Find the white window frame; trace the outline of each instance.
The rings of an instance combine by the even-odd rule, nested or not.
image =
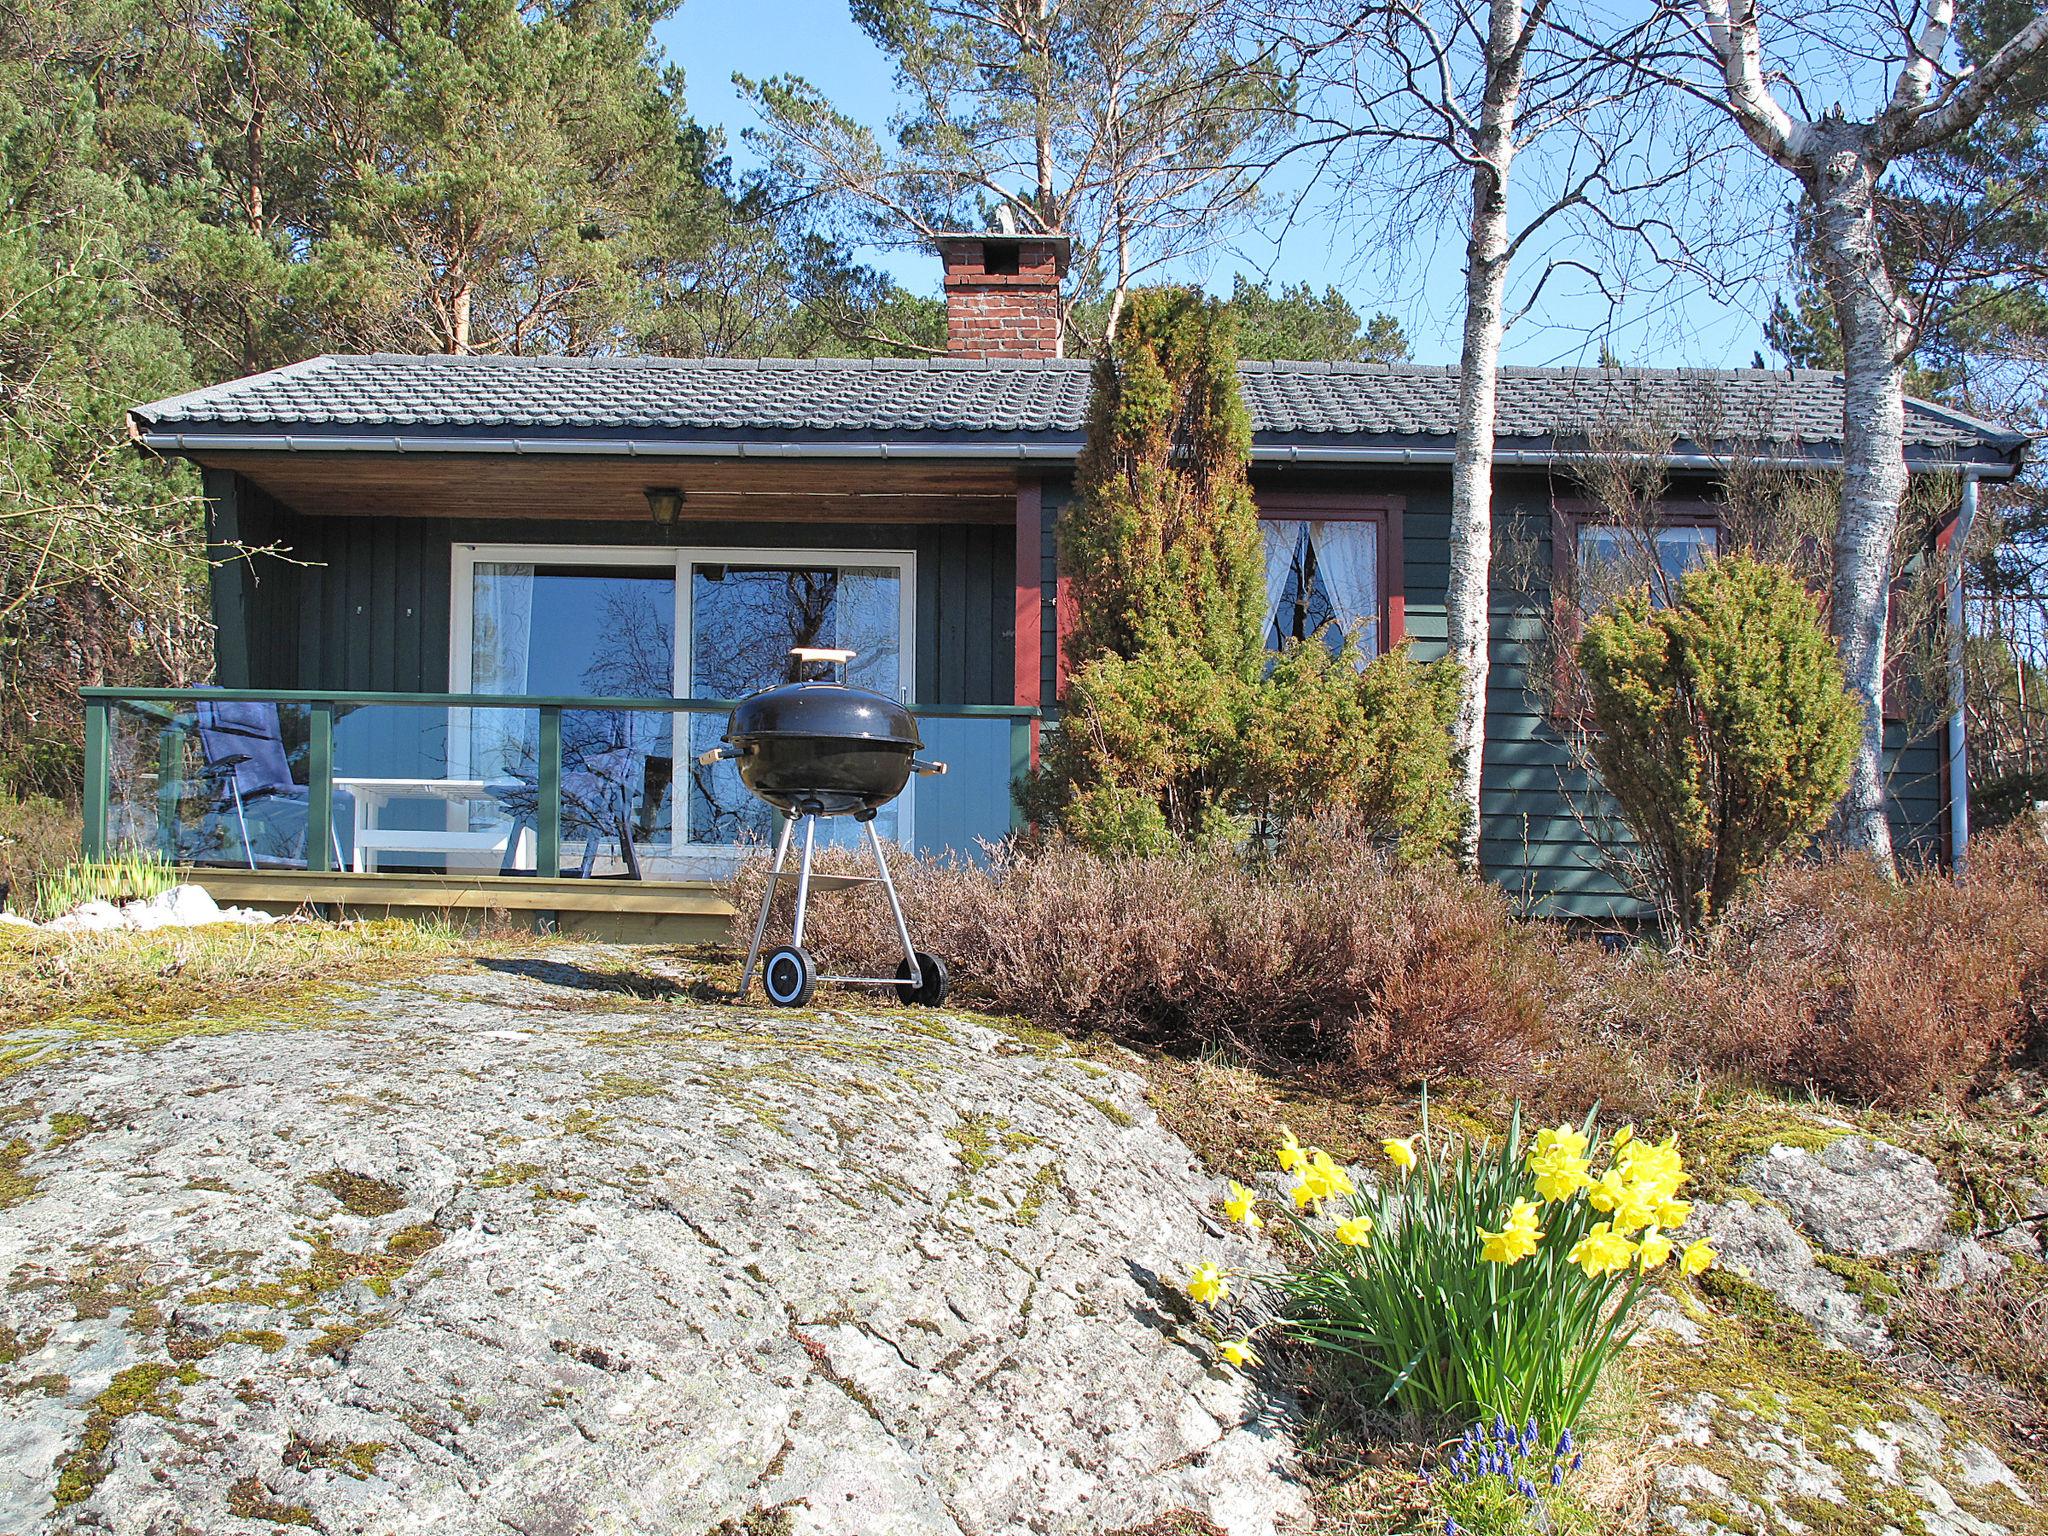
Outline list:
[[[449,692],[470,693],[473,674],[472,638],[475,568],[478,563],[636,567],[671,565],[674,575],[675,605],[671,687],[686,684],[691,675],[692,567],[697,564],[755,566],[894,567],[899,579],[899,690],[905,703],[917,700],[916,555],[911,550],[717,545],[600,545],[455,542],[451,549]],[[741,845],[690,844],[685,806],[679,803],[672,816],[669,843],[659,856],[683,858],[738,854]],[[468,710],[450,710],[449,776],[466,776],[468,759]],[[898,800],[897,840],[909,847],[913,840],[914,794],[908,792]],[[689,714],[681,712],[672,719],[672,742],[687,743]]]

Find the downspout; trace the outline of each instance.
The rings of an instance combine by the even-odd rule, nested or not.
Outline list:
[[[1969,787],[1966,733],[1965,612],[1964,595],[1967,545],[1977,509],[1979,485],[1977,471],[1964,470],[1960,506],[1950,542],[1951,565],[1945,598],[1949,640],[1949,713],[1947,735],[1951,862],[1953,871],[1959,874],[1965,870],[1969,836]]]

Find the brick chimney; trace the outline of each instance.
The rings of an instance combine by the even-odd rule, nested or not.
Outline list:
[[[943,262],[948,324],[948,354],[964,358],[1048,359],[1062,356],[1059,285],[1067,270],[1071,241],[1061,234],[941,233],[935,240]]]

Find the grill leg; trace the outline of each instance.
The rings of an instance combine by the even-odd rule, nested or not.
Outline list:
[[[794,826],[794,818],[784,817],[778,838],[773,868],[763,896],[760,910],[738,991],[738,998],[743,1000],[748,992],[764,938],[773,899],[783,872]]]
[[[797,889],[791,947],[802,948],[810,883],[812,873],[816,816],[807,814],[804,819],[804,839]]]
[[[886,860],[883,848],[874,820],[869,818],[864,824],[870,846],[908,963],[910,985],[915,989],[923,984],[922,970],[908,930],[907,923]]]

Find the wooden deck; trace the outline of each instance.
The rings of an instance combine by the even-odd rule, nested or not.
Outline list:
[[[217,902],[282,914],[309,911],[338,916],[430,918],[478,923],[494,915],[531,921],[538,927],[620,941],[683,944],[723,940],[732,909],[718,885],[709,882],[448,875],[324,873],[197,867],[181,871],[182,877],[206,889]]]

